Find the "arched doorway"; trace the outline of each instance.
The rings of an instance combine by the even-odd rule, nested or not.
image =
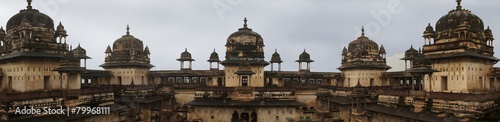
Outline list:
[[[242,114],[241,112],[241,117],[240,117],[242,121],[240,122],[249,122],[249,117],[250,119],[249,113],[245,112],[243,112]]]
[[[232,117],[231,122],[239,122],[239,115],[237,111],[234,111],[232,115]]]
[[[251,118],[251,122],[257,122],[257,115],[255,111],[253,113],[252,111]]]

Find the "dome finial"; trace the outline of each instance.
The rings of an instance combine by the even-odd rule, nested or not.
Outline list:
[[[462,0],[456,0],[457,4],[457,10],[460,10],[462,8],[461,4]]]
[[[362,36],[365,36],[364,27],[363,25],[361,30],[362,32]]]
[[[275,48],[275,52],[277,53],[277,48]]]
[[[244,28],[247,28],[247,18],[245,16],[244,21]]]
[[[215,48],[214,47],[213,52],[215,52]]]
[[[130,32],[129,31],[130,28],[128,24],[127,25],[127,29],[126,27],[127,31],[126,33],[127,33],[128,36]]]
[[[29,9],[32,9],[31,2],[32,4],[32,0],[27,0],[28,5],[27,8],[27,9],[31,10]]]

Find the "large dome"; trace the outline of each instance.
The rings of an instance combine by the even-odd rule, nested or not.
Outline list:
[[[458,4],[457,9],[453,10],[452,10],[447,14],[443,16],[437,21],[436,26],[436,32],[440,33],[441,32],[453,31],[458,28],[460,24],[467,22],[469,26],[469,29],[473,32],[480,32],[484,31],[484,25],[482,20],[476,15],[471,12],[471,11],[463,9],[460,5],[459,1]]]
[[[362,29],[362,35],[355,40],[351,41],[348,46],[348,50],[349,52],[353,52],[357,49],[358,49],[362,51],[377,51],[378,53],[379,46],[378,48],[378,44],[364,35],[364,29]]]
[[[244,26],[243,28],[239,28],[238,31],[235,32],[230,35],[227,40],[227,44],[234,43],[250,43],[259,44],[263,44],[262,38],[261,35],[256,32],[252,31],[252,29],[247,27],[247,20],[245,17],[244,22]],[[240,38],[240,37],[244,37],[245,38]]]
[[[43,27],[48,28],[54,30],[54,23],[52,19],[48,16],[47,15],[42,13],[35,9],[32,9],[31,3],[29,1],[28,4],[27,9],[22,10],[17,14],[11,17],[8,22],[7,25],[6,30],[9,31],[9,30],[21,25],[22,21],[26,21],[32,25],[30,26],[37,27]]]
[[[142,51],[143,46],[143,42],[140,40],[129,34],[129,29],[130,29],[127,25],[127,34],[122,36],[122,37],[116,40],[113,44],[113,51],[117,51],[130,50]]]

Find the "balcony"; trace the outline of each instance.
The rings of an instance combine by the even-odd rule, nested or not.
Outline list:
[[[53,98],[71,96],[75,96],[93,94],[106,93],[113,92],[113,88],[109,87],[104,87],[102,88],[82,89],[63,90],[47,91],[34,91],[30,92],[14,93],[4,93],[0,94],[0,99],[4,101],[14,101],[25,100],[36,99],[49,98]]]
[[[205,84],[174,84],[172,85],[174,89],[196,89],[196,88],[205,86]]]
[[[463,93],[443,92],[437,92],[417,91],[412,91],[405,89],[379,89],[378,92],[381,95],[402,96],[422,97],[426,98],[435,99],[440,99],[452,101],[466,101],[479,102],[483,102],[500,99],[500,91],[484,93]]]

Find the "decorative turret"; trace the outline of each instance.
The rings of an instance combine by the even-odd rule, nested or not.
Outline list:
[[[405,62],[405,70],[406,70],[412,67],[413,62],[412,62],[415,58],[420,56],[421,54],[417,50],[413,48],[413,45],[411,45],[411,47],[407,50],[405,52],[405,57],[400,59],[400,60],[404,60]],[[410,65],[409,67],[408,64]],[[409,61],[409,63],[407,62]]]
[[[435,32],[433,28],[430,24],[429,22],[428,25],[423,33],[423,36],[421,37],[424,37],[424,44],[427,45],[432,44],[431,39],[435,38]]]
[[[183,70],[191,70],[192,68],[192,61],[196,61],[193,59],[192,59],[191,55],[187,50],[187,48],[185,48],[185,51],[181,53],[181,55],[179,59],[177,59],[178,62],[179,60],[181,64],[180,65],[180,69]],[[185,61],[188,61],[189,63],[188,67],[187,68],[183,67],[186,65],[184,65]]]
[[[343,56],[347,55],[347,49],[344,45],[343,51],[342,49],[342,54]]]
[[[215,52],[215,49],[214,49],[209,58],[209,60],[207,60],[210,64],[210,70],[219,70],[219,65],[221,61],[220,60],[217,52]],[[214,66],[214,62],[215,64],[217,66]]]
[[[110,46],[111,45],[108,45],[105,51],[105,55],[107,59],[109,56],[111,56],[112,50]]]
[[[310,70],[310,63],[313,62],[314,62],[314,61],[310,59],[310,55],[307,53],[305,49],[304,50],[299,56],[299,59],[295,61],[299,63],[299,71],[304,71],[309,72]],[[305,62],[306,62],[306,68],[304,69],[303,70],[302,63]]]
[[[144,53],[146,54],[146,60],[148,60],[149,62],[151,52],[150,51],[148,46],[147,45],[144,49]]]
[[[281,71],[281,63],[284,61],[282,61],[279,53],[277,53],[277,49],[275,49],[275,51],[272,56],[271,59],[270,64],[271,62],[271,71],[274,71],[274,64],[277,63],[278,65],[278,71]]]
[[[381,45],[379,51],[379,55],[385,59],[386,57],[386,51],[383,45]]]
[[[58,26],[57,25],[57,29],[54,36],[59,39],[58,40],[59,42],[57,43],[63,43],[63,38],[64,40],[64,44],[66,44],[66,37],[68,36],[66,30],[65,31],[64,27],[61,22],[60,22]]]
[[[78,58],[80,61],[78,62],[80,62],[82,58],[84,61],[83,67],[86,67],[86,61],[87,59],[91,59],[90,57],[86,55],[86,50],[80,46],[80,44],[78,44],[78,46],[70,52],[72,52],[74,56],[74,57]]]
[[[146,46],[144,50],[145,53],[147,54],[151,54],[148,46]]]
[[[485,37],[486,40],[490,42],[489,45],[492,46],[493,46],[493,42],[494,38],[491,30],[489,27],[490,26],[488,26],[484,33]]]
[[[415,49],[414,50],[413,45],[411,45],[411,47],[407,50],[405,52],[405,57],[403,59],[411,60],[418,56],[419,56],[419,52]]]

